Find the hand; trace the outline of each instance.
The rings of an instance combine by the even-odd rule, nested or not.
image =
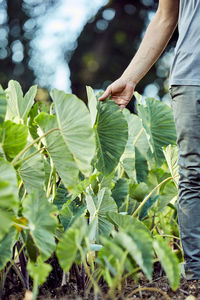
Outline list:
[[[111,99],[115,101],[115,102],[120,108],[122,110],[125,108],[131,99],[133,95],[133,94],[136,84],[128,80],[121,78],[119,78],[107,87],[106,91],[104,93],[99,99],[100,101],[104,100],[108,97],[111,96]]]

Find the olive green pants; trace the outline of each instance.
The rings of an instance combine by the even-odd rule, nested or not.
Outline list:
[[[200,279],[200,86],[172,86],[170,90],[177,134],[177,141],[179,152],[179,157],[178,161],[180,178],[179,185],[178,217],[181,239],[184,253],[185,265],[184,263],[185,278],[189,280],[192,279]]]

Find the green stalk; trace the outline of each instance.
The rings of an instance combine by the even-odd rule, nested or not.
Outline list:
[[[135,139],[133,143],[134,148],[135,147],[138,141],[145,129],[143,128],[145,127],[142,127]]]
[[[137,214],[147,201],[152,195],[160,186],[166,182],[171,179],[173,179],[173,177],[169,177],[165,179],[156,186],[144,199],[138,207],[133,213],[132,215],[134,218]]]
[[[51,133],[55,131],[59,130],[59,128],[54,128],[48,131],[44,134],[36,139],[30,144],[26,147],[13,159],[12,164],[15,165],[15,164],[19,159],[20,157],[24,155],[24,153],[30,149],[34,144],[39,142],[42,139]]]
[[[96,294],[97,292],[100,296],[102,300],[103,299],[103,295],[97,283],[93,277],[88,266],[86,261],[84,252],[81,246],[82,245],[78,245],[79,253],[80,251],[81,258],[87,274],[90,280],[93,285],[95,292]]]
[[[28,156],[27,156],[21,160],[19,160],[14,163],[13,164],[14,167],[20,163],[22,163],[27,160],[31,158],[37,154],[41,151],[45,149],[45,147],[40,148],[38,151],[37,151],[33,153]]]
[[[32,293],[33,291],[33,296],[32,300],[37,300],[38,290],[38,285],[39,287],[38,282],[38,278],[37,278],[35,279],[34,280],[33,285],[33,289]]]

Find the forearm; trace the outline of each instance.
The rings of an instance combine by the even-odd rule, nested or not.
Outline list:
[[[124,72],[121,77],[135,84],[135,85],[141,80],[151,67],[156,61],[158,59],[165,48],[175,28],[176,28],[177,20],[173,18],[173,20],[162,16],[157,12],[154,18],[149,25],[139,48],[137,52],[129,65]]]

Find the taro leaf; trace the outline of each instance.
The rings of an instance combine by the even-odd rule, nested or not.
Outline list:
[[[1,141],[0,142],[4,152],[8,160],[12,160],[26,145],[27,141],[28,131],[28,127],[22,124],[16,124],[9,120],[4,122],[2,129],[1,138],[0,136]]]
[[[149,150],[149,144],[143,125],[141,120],[137,115],[130,113],[126,108],[123,112],[125,116],[128,123],[129,141],[135,148],[136,146],[138,150],[141,154],[143,156],[147,159],[147,154]]]
[[[29,119],[28,123],[29,131],[33,139],[39,138],[38,137],[37,129],[38,127],[35,121],[34,120],[39,113],[39,109],[40,105],[38,102],[34,104],[29,113]]]
[[[76,256],[78,249],[76,244],[76,240],[78,236],[79,238],[79,230],[74,228],[68,228],[70,229],[66,230],[58,244],[56,253],[59,260],[59,262],[62,268],[65,272],[68,272],[72,265],[76,257]]]
[[[28,226],[30,230],[30,233],[32,237],[34,242],[38,248],[43,258],[46,259],[50,256],[55,248],[55,243],[54,234],[56,229],[57,221],[53,214],[55,211],[55,207],[50,204],[41,190],[40,192],[29,194],[23,202],[23,213],[24,217],[28,220]]]
[[[144,219],[147,215],[149,210],[157,200],[158,200],[159,196],[154,196],[156,197],[152,197],[148,198],[148,199],[144,205],[141,209],[139,213],[139,220],[140,220]]]
[[[93,90],[90,86],[86,86],[87,95],[88,99],[88,104],[91,116],[92,125],[93,127],[96,121],[97,111],[97,99]]]
[[[79,218],[70,228],[66,230],[59,242],[57,248],[56,253],[59,260],[59,262],[62,268],[65,272],[68,272],[76,258],[77,253],[80,246],[85,236],[86,237],[87,236],[87,232],[88,228],[86,221],[84,218]]]
[[[109,239],[102,236],[101,235],[100,240],[103,245],[103,246],[98,253],[97,261],[98,263],[98,268],[101,268],[101,270],[105,280],[107,280],[107,284],[111,281],[106,279],[110,279],[107,273],[109,269],[109,271],[115,279],[117,277],[115,277],[119,271],[119,266],[125,253],[124,249],[118,245],[115,239]],[[133,269],[133,265],[128,258],[126,258],[122,267],[121,271],[121,277],[126,269],[130,273]]]
[[[162,147],[167,145],[176,143],[176,133],[172,109],[167,105],[162,102],[156,100],[152,98],[146,98],[146,105],[138,105],[138,109],[139,117],[142,119],[143,125],[149,138],[149,140],[152,146],[155,159],[156,163],[158,166],[162,164],[164,157]]]
[[[11,80],[10,79],[8,86],[7,91],[6,89],[7,101],[8,105],[6,118],[10,120],[14,120],[14,121],[18,122],[21,120],[25,121],[32,106],[33,105],[37,90],[37,86],[35,85],[31,87],[25,95],[23,98],[23,93],[20,85],[17,81]]]
[[[26,245],[26,249],[28,253],[28,256],[31,261],[36,262],[37,258],[39,254],[39,252],[36,246],[30,233],[27,233]]]
[[[126,178],[121,178],[119,179],[118,179],[113,189],[112,190],[112,196],[114,199],[119,209],[121,206],[126,200],[129,190],[129,183]]]
[[[90,214],[90,223],[94,224],[93,225],[92,228],[91,239],[94,240],[98,241],[98,236],[101,235],[109,235],[113,227],[113,226],[110,222],[107,217],[107,212],[117,212],[117,206],[114,200],[111,196],[111,191],[106,188],[102,188],[99,193],[97,197],[88,193],[86,197],[87,208]]]
[[[44,165],[41,154],[39,152],[35,155],[23,162],[21,166],[18,171],[24,183],[26,189],[28,193],[30,193],[36,190],[42,190],[44,187],[45,176]],[[36,147],[31,147],[25,154],[22,158],[23,159],[37,151]]]
[[[18,191],[17,186],[17,182],[16,173],[14,169],[10,163],[1,158],[0,159],[0,214],[1,218],[0,229],[0,241],[8,231],[16,215],[15,211],[17,208]]]
[[[177,198],[178,195],[177,188],[172,180],[171,182],[167,182],[162,192],[160,193],[157,207],[158,211],[162,211],[173,199]]]
[[[113,172],[106,176],[102,176],[101,173],[98,178],[100,182],[100,186],[99,189],[101,189],[105,187],[109,189],[112,189],[114,187],[114,183],[113,180],[115,176],[115,169]]]
[[[149,150],[149,143],[143,128],[142,122],[138,116],[129,112],[126,108],[125,110],[124,108],[123,113],[128,123],[128,133],[129,131],[128,139],[125,150],[120,160],[129,178],[134,178],[136,180],[140,181],[145,181],[141,179],[146,177],[146,175],[147,163],[145,162],[147,158],[147,154]],[[143,164],[142,168],[141,164]]]
[[[60,130],[56,130],[45,137],[45,141],[44,139],[43,142],[46,146],[55,165],[57,171],[61,178],[63,183],[67,187],[75,185],[78,181],[78,176],[79,170],[73,155],[70,151],[69,147],[65,142],[61,133]],[[58,124],[55,116],[49,115],[45,113],[41,113],[35,120],[39,125],[43,133],[44,133],[52,129],[58,128]]]
[[[123,114],[117,105],[111,100],[107,100],[103,102],[99,102],[97,108],[98,108],[97,119],[95,126],[96,132],[97,154],[97,158],[96,167],[103,175],[107,175],[111,173],[118,164],[121,156],[124,152],[128,137],[128,127],[127,122]]]
[[[138,183],[143,182],[145,182],[147,180],[148,170],[148,166],[146,158],[144,157],[138,149],[137,145],[135,148],[135,165],[137,181]]]
[[[119,232],[114,234],[114,238],[116,242],[120,245],[126,250],[128,250],[131,256],[141,268],[149,280],[153,279],[152,278],[152,277],[154,254],[152,243],[152,239],[148,233],[144,230],[140,230],[136,229],[134,225],[129,225],[128,230],[123,230],[119,230]]]
[[[73,157],[76,163],[83,174],[89,175],[91,166],[90,167],[91,161],[95,153],[95,139],[94,132],[92,128],[90,116],[89,112],[84,102],[79,99],[74,95],[67,94],[61,91],[55,89],[51,91],[51,96],[53,99],[55,106],[55,110],[57,118],[58,127],[59,127],[61,135],[66,145]]]
[[[135,229],[136,230],[141,230],[146,231],[150,236],[150,232],[149,230],[144,224],[144,223],[129,215],[123,215],[118,213],[112,212],[108,212],[107,215],[110,221],[111,222],[118,227],[123,229],[126,230],[129,226],[133,226]]]
[[[86,209],[86,205],[82,205],[77,207],[79,208],[74,212],[69,208],[71,207],[65,207],[60,211],[59,216],[62,226],[63,224],[64,230],[65,230],[72,226],[72,225],[76,220],[76,219],[85,214]]]
[[[169,247],[166,241],[165,241],[160,237],[156,237],[156,240],[153,241],[153,246],[155,250],[161,264],[168,278],[170,285],[173,290],[175,290],[179,287],[180,279],[180,275],[179,264],[178,260],[176,256]]]
[[[51,265],[44,262],[43,262],[41,258],[39,257],[37,260],[37,262],[33,262],[29,261],[27,267],[27,269],[30,275],[33,280],[35,289],[34,290],[38,288],[38,286],[45,282],[47,278],[47,277],[51,271],[52,270],[52,266]]]
[[[57,206],[58,210],[61,210],[63,206],[63,205],[72,197],[68,195],[68,191],[67,190],[64,186],[64,185],[60,184],[56,191],[56,195],[53,201],[53,203]]]
[[[129,193],[131,198],[132,198],[138,201],[139,202],[141,202],[148,193],[149,191],[149,189],[146,183],[144,182],[142,182],[138,184],[130,184]]]
[[[98,183],[97,182],[96,178],[98,177],[98,174],[93,174],[83,180],[79,181],[79,183],[71,188],[70,191],[72,193],[73,197],[74,198],[83,193],[85,193],[86,188],[91,185],[94,184]]]
[[[177,165],[178,157],[178,149],[176,145],[168,145],[166,148],[165,146],[163,150],[168,166],[169,169],[174,182],[178,190],[179,175],[178,170],[178,163]]]
[[[6,264],[12,257],[13,251],[13,247],[15,242],[16,234],[16,229],[13,227],[11,227],[9,231],[5,236],[0,242],[0,270],[2,270]]]
[[[1,125],[4,121],[6,113],[7,105],[6,99],[6,95],[1,85],[0,86],[0,123]]]

